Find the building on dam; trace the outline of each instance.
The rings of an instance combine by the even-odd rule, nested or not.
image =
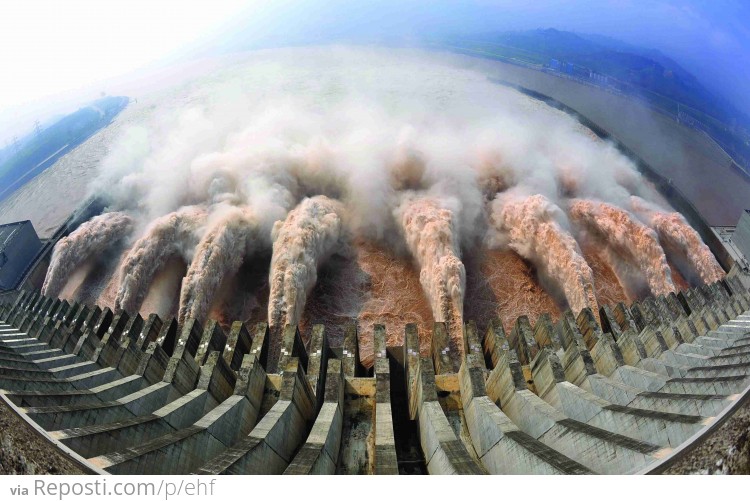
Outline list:
[[[31,222],[29,220],[0,225],[0,291],[6,291],[16,288],[19,283],[28,271],[30,266],[41,249],[42,245]]]

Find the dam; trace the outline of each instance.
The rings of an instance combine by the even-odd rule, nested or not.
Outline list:
[[[481,74],[424,63],[418,80],[399,62],[371,52],[365,72],[355,54],[335,59],[313,50],[291,56],[282,73],[262,58],[224,78],[247,80],[247,121],[222,125],[223,109],[201,83],[169,104],[135,107],[116,125],[125,131],[86,181],[86,192],[99,198],[59,228],[50,220],[36,265],[18,289],[0,294],[0,394],[9,408],[52,449],[91,474],[282,474],[527,474],[660,473],[668,470],[719,428],[747,399],[750,317],[746,277],[707,222],[709,212],[604,130],[548,98],[494,85]],[[312,73],[323,83],[287,107],[254,90],[306,85]],[[374,99],[365,109],[341,96],[363,87]],[[163,111],[177,118],[168,128],[147,121]],[[392,77],[371,89],[371,66]]]

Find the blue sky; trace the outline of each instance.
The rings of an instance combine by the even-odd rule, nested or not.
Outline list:
[[[737,107],[750,115],[750,1],[650,0],[548,0],[452,1],[378,0],[365,2],[354,0],[217,0],[209,1],[185,0],[64,0],[8,0],[0,3],[0,67],[14,78],[5,80],[0,99],[0,139],[15,125],[58,102],[90,99],[106,88],[110,80],[148,65],[152,67],[203,54],[264,45],[283,45],[367,38],[389,39],[395,37],[405,40],[429,35],[551,28],[604,35],[649,48],[659,49],[696,75],[708,88],[732,100]]]

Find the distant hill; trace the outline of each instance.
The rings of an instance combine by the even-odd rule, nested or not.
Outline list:
[[[487,33],[468,36],[452,36],[428,40],[428,44],[467,54],[523,65],[569,77],[645,100],[649,104],[684,124],[706,132],[729,153],[742,168],[750,174],[750,117],[741,112],[727,100],[708,91],[696,77],[670,58],[657,50],[642,48],[604,36],[580,34],[552,29],[539,29],[527,31]]]
[[[61,156],[84,141],[99,129],[109,124],[114,117],[128,104],[129,98],[120,96],[116,97],[108,96],[98,100],[52,123],[38,133],[26,136],[19,142],[17,152],[13,146],[5,149],[0,157],[0,201],[14,191],[50,166]]]
[[[489,57],[494,54],[500,59],[509,59],[549,68],[553,60],[572,66],[572,72],[588,77],[589,71],[612,78],[612,86],[619,86],[632,93],[640,91],[646,99],[654,101],[657,106],[676,108],[676,102],[691,107],[703,114],[729,125],[742,124],[746,129],[750,129],[750,118],[737,110],[730,102],[710,92],[690,73],[673,60],[656,50],[642,48],[604,36],[579,34],[553,29],[541,29],[528,31],[488,33],[466,37],[449,37],[444,40],[452,46],[479,49]]]

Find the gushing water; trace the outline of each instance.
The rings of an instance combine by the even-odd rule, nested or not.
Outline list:
[[[443,207],[437,199],[418,196],[406,196],[396,212],[400,225],[409,249],[420,267],[420,282],[430,302],[435,320],[439,322],[446,322],[449,328],[453,350],[459,353],[463,352],[462,332],[463,322],[463,304],[466,280],[465,268],[459,257],[460,253],[458,242],[457,227],[453,212]]]
[[[657,233],[661,240],[683,253],[704,284],[709,284],[721,279],[726,275],[706,244],[701,239],[697,232],[689,224],[682,215],[676,212],[665,212],[639,197],[631,196],[631,205],[634,211],[643,218]]]
[[[559,208],[542,195],[535,195],[523,198],[499,195],[490,206],[490,223],[508,238],[508,246],[530,261],[550,278],[564,293],[570,308],[576,313],[588,306],[595,312],[599,312],[595,294],[593,272],[581,254],[581,250],[575,240],[559,223],[564,216]]]
[[[171,256],[180,255],[188,261],[197,242],[197,231],[206,218],[207,213],[205,208],[198,206],[188,206],[156,219],[147,228],[143,236],[136,242],[128,253],[120,269],[120,286],[115,301],[116,312],[126,311],[132,313],[137,311],[146,296],[156,273],[164,267]]]
[[[315,196],[303,200],[296,208],[291,211],[283,222],[279,221],[274,225],[272,233],[273,249],[269,280],[270,284],[270,296],[268,308],[268,316],[269,324],[274,327],[282,327],[288,324],[297,324],[303,312],[307,297],[317,280],[318,267],[334,252],[341,248],[344,235],[341,214],[343,208],[340,203],[325,196]]]
[[[598,268],[582,239],[577,246],[558,207],[567,210],[569,197],[606,201],[624,207],[631,194],[652,200],[647,186],[631,161],[569,117],[519,93],[488,81],[485,74],[447,62],[431,63],[432,55],[325,48],[255,53],[247,61],[185,86],[168,100],[156,96],[141,107],[105,160],[97,162],[100,174],[91,186],[91,194],[105,197],[108,205],[137,219],[136,228],[150,228],[126,258],[117,280],[109,280],[117,256],[108,256],[106,293],[98,298],[132,311],[152,303],[173,314],[175,303],[153,301],[163,279],[165,294],[180,295],[180,319],[268,320],[274,326],[305,321],[304,310],[316,282],[321,264],[331,253],[346,251],[349,233],[371,250],[360,267],[372,276],[372,300],[359,308],[344,308],[346,315],[357,315],[367,337],[374,323],[386,323],[389,337],[397,345],[406,321],[420,322],[421,348],[428,347],[432,320],[448,322],[453,346],[460,351],[463,316],[475,320],[478,309],[512,323],[516,314],[535,314],[561,306],[540,286],[537,276],[553,277],[574,309],[621,297],[617,281],[633,299],[645,291],[644,272],[653,291],[661,294],[674,288],[655,232],[636,222],[627,212],[596,202],[578,207],[584,225],[598,243]],[[71,273],[90,265],[63,243],[58,251],[45,287],[53,294]],[[509,191],[541,196],[538,211],[524,216],[522,200],[510,199]],[[487,224],[511,245],[501,250],[481,248]],[[206,206],[206,222],[193,227],[184,205]],[[486,207],[501,191],[509,204],[485,222]],[[477,305],[477,268],[488,286],[480,309]],[[112,231],[105,227],[90,236],[110,246]],[[242,275],[249,269],[264,277],[256,284],[246,283]],[[609,293],[602,294],[602,268],[611,271]],[[667,230],[654,227],[672,256]],[[347,294],[344,287],[321,288],[323,294]],[[398,251],[409,249],[415,262],[408,264]],[[464,288],[467,276],[460,252],[466,252],[469,292]],[[681,234],[688,247],[695,249],[693,235]],[[346,299],[329,304],[359,305],[362,301]],[[243,292],[256,303],[239,306]],[[405,289],[390,297],[391,283]],[[401,272],[418,266],[420,275]],[[271,271],[265,259],[273,249]],[[413,295],[415,283],[425,292]],[[709,262],[705,254],[693,261]],[[173,263],[160,270],[163,259]]]
[[[675,287],[672,281],[670,269],[663,250],[660,246],[655,232],[638,221],[628,212],[613,205],[598,201],[577,199],[572,199],[569,205],[569,215],[573,221],[593,232],[598,236],[620,256],[629,261],[645,274],[651,293],[655,295],[665,295],[675,291]]]
[[[254,251],[258,235],[258,221],[255,213],[246,206],[222,206],[220,210],[212,215],[209,227],[197,247],[187,273],[182,282],[179,313],[178,317],[181,324],[189,317],[204,321],[210,309],[212,300],[224,280],[238,271],[244,259]]]
[[[45,280],[42,289],[42,293],[48,296],[57,297],[76,268],[88,258],[106,251],[118,243],[132,231],[133,221],[131,217],[121,212],[110,212],[99,215],[84,223],[68,236],[62,239],[56,244]]]

